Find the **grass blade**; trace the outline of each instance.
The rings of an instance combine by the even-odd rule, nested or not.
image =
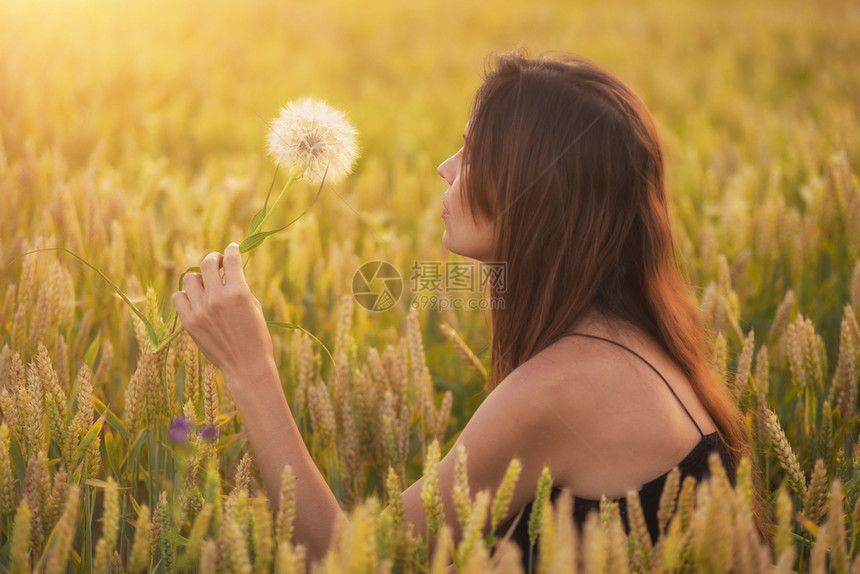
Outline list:
[[[127,442],[130,442],[130,436],[126,428],[120,419],[113,413],[106,406],[99,398],[94,396],[93,398],[94,406],[101,416],[106,413],[106,420],[110,427],[123,436]]]
[[[90,445],[100,433],[109,411],[106,408],[103,413],[77,445],[72,466],[77,466],[83,459],[86,452]]]
[[[120,465],[122,471],[124,474],[130,461],[135,461],[139,460],[139,453],[144,443],[146,443],[149,437],[149,429],[144,428],[140,431],[134,442]]]
[[[180,275],[179,282],[179,290],[182,291],[184,287],[183,288],[184,280],[185,276],[190,273],[200,273],[201,271],[200,266],[194,266],[196,267],[191,267],[187,269]]]
[[[327,347],[312,333],[299,325],[285,322],[266,321],[266,324],[271,327],[298,329],[307,334],[320,345],[330,360],[334,365],[333,357]],[[337,373],[337,369],[333,369],[334,377],[339,383],[339,379]]]
[[[58,251],[68,254],[94,271],[105,281],[130,308],[143,323],[153,346],[157,345],[158,339],[155,330],[144,314],[138,309],[118,286],[99,269],[80,256],[68,249],[63,247],[47,247],[26,252],[13,259],[12,262],[19,258],[36,253],[51,251]]]

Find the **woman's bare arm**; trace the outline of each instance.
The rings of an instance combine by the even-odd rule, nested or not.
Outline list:
[[[185,291],[175,293],[173,299],[182,322],[203,353],[223,373],[225,386],[237,405],[270,501],[277,507],[283,469],[289,463],[296,478],[296,500],[295,535],[298,543],[305,545],[312,560],[322,558],[328,549],[335,523],[343,514],[333,494],[311,458],[287,404],[273,357],[272,343],[259,303],[252,295],[245,281],[238,246],[230,244],[223,255],[212,253],[201,262],[201,274],[189,274],[184,281]],[[469,421],[458,440],[467,450],[471,496],[484,489],[494,495],[512,458],[517,457],[522,465],[522,473],[508,512],[509,518],[534,496],[536,482],[543,466],[552,464],[555,442],[544,439],[558,430],[552,419],[546,416],[547,399],[533,382],[526,369],[519,369],[495,389]],[[452,527],[456,541],[461,535],[453,503],[454,469],[457,457],[453,450],[439,464],[439,483],[447,523]],[[426,517],[421,499],[422,479],[410,486],[402,495],[407,520],[413,524],[417,535],[426,537]]]
[[[553,466],[559,462],[559,421],[547,411],[546,388],[532,380],[526,369],[515,371],[488,396],[469,420],[456,442],[463,445],[467,458],[468,479],[471,498],[484,489],[494,498],[513,457],[521,463],[521,472],[505,518],[500,523],[505,522],[518,514],[521,508],[534,498],[539,477],[545,465],[554,474],[558,469]],[[439,464],[439,484],[447,524],[451,527],[455,542],[459,541],[462,535],[454,504],[455,469],[457,457],[456,448],[452,448]],[[406,519],[413,524],[420,535],[425,536],[427,520],[421,500],[423,476],[402,494]],[[564,441],[568,450],[577,451],[577,446],[570,441]],[[490,520],[489,511],[483,533],[489,532]],[[527,515],[520,520],[529,520]]]
[[[306,546],[310,560],[318,560],[324,556],[328,549],[335,522],[344,515],[333,494],[311,457],[290,411],[282,390],[277,370],[272,366],[270,372],[253,381],[232,381],[231,388],[239,389],[231,394],[242,417],[242,422],[263,481],[263,486],[275,510],[280,507],[279,497],[284,466],[289,464],[295,477],[295,489],[296,503],[294,528],[296,543]]]
[[[292,467],[296,481],[296,497],[295,534],[297,542],[305,546],[312,560],[319,559],[327,551],[335,522],[343,514],[337,501],[310,456],[288,407],[273,358],[272,343],[259,303],[252,295],[245,281],[238,246],[230,244],[223,255],[216,253],[209,254],[201,264],[201,274],[188,274],[184,281],[185,291],[174,293],[173,301],[182,322],[204,355],[223,372],[225,386],[238,408],[270,501],[277,509],[283,468],[288,464]]]

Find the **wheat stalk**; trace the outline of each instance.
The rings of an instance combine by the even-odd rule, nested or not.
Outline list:
[[[439,489],[439,477],[438,473],[440,460],[440,451],[438,442],[434,440],[428,446],[424,463],[423,482],[421,492],[422,503],[427,517],[427,529],[430,534],[437,534],[445,522],[441,493]]]
[[[806,494],[806,478],[799,464],[796,456],[788,441],[775,413],[768,408],[764,406],[765,418],[765,428],[773,448],[776,452],[779,460],[780,466],[786,471],[789,485],[802,500]]]
[[[19,505],[16,512],[12,530],[11,545],[9,553],[11,560],[11,572],[17,574],[30,573],[31,561],[27,550],[31,546],[32,518],[32,514],[27,500],[25,497]]]
[[[166,572],[172,572],[174,564],[175,551],[173,543],[171,539],[171,531],[170,510],[168,507],[168,495],[167,491],[162,491],[159,498],[154,521],[157,526],[152,533],[152,541],[160,551],[162,564]]]
[[[733,382],[733,387],[736,399],[743,395],[748,381],[751,369],[755,347],[755,335],[754,330],[751,330],[744,341],[741,353],[738,359]]]
[[[756,394],[767,394],[769,387],[769,363],[768,350],[766,345],[762,345],[756,356],[754,379],[755,386],[754,390]]]
[[[275,524],[275,538],[277,545],[286,542],[292,542],[293,524],[295,516],[295,478],[292,469],[289,465],[285,465],[281,475],[281,487],[279,492],[278,509]]]
[[[97,543],[94,562],[94,570],[99,573],[107,574],[110,570],[109,560],[116,544],[119,525],[119,503],[117,485],[112,477],[108,477],[104,491],[103,517],[102,528],[102,537]]]
[[[484,366],[474,353],[455,330],[448,323],[442,322],[439,325],[446,338],[466,365],[475,372],[481,382],[486,383],[488,374]]]
[[[792,534],[793,530],[792,521],[794,506],[790,496],[784,488],[779,490],[776,500],[776,532],[774,538],[774,554],[781,563],[783,553],[789,550],[793,550],[793,541]]]
[[[555,502],[556,508],[556,519],[555,530],[557,541],[555,554],[549,573],[559,574],[576,570],[577,558],[578,534],[573,522],[573,498],[569,491],[564,490]],[[508,568],[508,572],[514,568]]]
[[[633,560],[641,570],[646,572],[652,569],[654,560],[652,544],[637,490],[630,490],[626,496],[628,513],[630,524],[633,554],[632,556]]]
[[[10,447],[10,435],[9,428],[5,422],[0,423],[0,515],[5,516],[11,516],[15,508],[17,502],[17,498],[15,494],[15,476],[9,451]]]
[[[462,538],[456,553],[457,559],[457,563],[463,565],[467,564],[473,553],[481,546],[482,534],[482,530],[486,521],[490,498],[489,492],[484,489],[477,493],[469,511],[468,519],[462,533]]]
[[[69,484],[65,467],[61,467],[53,474],[52,483],[53,485],[50,494],[47,498],[45,506],[45,521],[46,529],[50,530],[54,528],[64,509],[65,503],[69,495]]]
[[[606,569],[608,557],[607,541],[600,525],[600,518],[596,512],[592,512],[587,517],[583,529],[583,541],[582,545],[583,563],[583,570],[588,573],[595,573],[607,571]]]
[[[832,571],[836,574],[847,574],[849,570],[849,558],[846,546],[846,535],[844,523],[843,494],[840,478],[835,478],[831,486],[830,493],[830,506],[828,515],[827,534],[827,543],[830,548],[830,563]]]
[[[515,458],[510,461],[503,478],[496,492],[491,509],[491,532],[494,532],[507,515],[517,482],[521,473],[522,466],[519,460]]]
[[[134,541],[132,546],[128,563],[128,568],[130,573],[138,573],[146,568],[150,557],[150,539],[152,528],[152,524],[150,520],[150,512],[149,507],[145,504],[141,504],[137,520],[135,524],[135,532]]]
[[[254,555],[254,569],[258,572],[267,572],[271,571],[273,563],[274,540],[272,534],[272,518],[268,501],[264,498],[259,498],[254,500],[253,505],[253,527],[252,531]]]
[[[454,506],[458,520],[462,529],[466,529],[471,513],[471,500],[467,469],[467,455],[464,446],[460,442],[455,447],[456,454],[454,474],[454,486],[452,491],[452,495]]]
[[[308,408],[315,437],[317,438],[320,449],[324,450],[334,444],[336,436],[336,421],[329,391],[323,382],[319,382],[309,387],[307,391],[308,401]]]
[[[555,528],[556,517],[553,508],[552,504],[549,499],[545,499],[541,510],[540,519],[540,543],[538,555],[538,570],[541,572],[550,572],[556,557],[559,544],[565,542],[558,540]]]
[[[65,499],[62,514],[57,523],[51,536],[52,544],[47,550],[45,572],[49,574],[63,574],[66,570],[66,565],[73,549],[73,544],[76,532],[81,491],[79,485],[71,485],[68,490],[68,495]]]
[[[231,513],[225,516],[222,526],[224,539],[226,543],[227,557],[232,572],[236,572],[242,574],[250,574],[252,571],[252,566],[248,550],[247,539],[243,532],[242,527],[237,520]]]

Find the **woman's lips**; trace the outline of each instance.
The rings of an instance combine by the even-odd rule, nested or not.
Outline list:
[[[441,213],[441,216],[444,218],[448,216],[449,215],[449,211],[446,209],[444,207]]]

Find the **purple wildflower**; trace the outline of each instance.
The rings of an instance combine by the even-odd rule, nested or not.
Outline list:
[[[181,416],[175,416],[170,424],[169,431],[169,437],[173,442],[180,443],[186,443],[188,442],[191,429],[191,424],[187,419]]]
[[[198,434],[202,440],[210,444],[214,444],[218,438],[219,430],[217,426],[212,424],[205,424],[198,430]]]

